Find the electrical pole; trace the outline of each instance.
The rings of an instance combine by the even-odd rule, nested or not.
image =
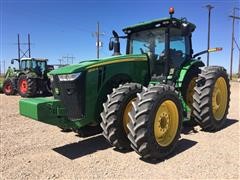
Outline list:
[[[62,63],[63,59],[58,59],[60,65],[62,65]]]
[[[207,48],[210,49],[210,27],[211,23],[210,25],[211,17],[211,11],[214,7],[209,4],[209,5],[204,6],[208,9],[208,37]],[[209,66],[209,51],[207,54],[207,66]]]
[[[69,64],[69,58],[71,60],[71,64],[73,64],[73,59],[75,59],[75,57],[74,56],[70,56],[66,55],[68,56],[63,56],[62,59],[66,59],[67,64]]]
[[[99,26],[99,22],[97,22],[97,35],[96,33],[97,37],[97,59],[99,59],[99,38],[100,40],[99,33],[100,29]]]
[[[20,47],[20,35],[18,33],[18,58],[20,62],[20,57],[21,59],[20,54],[20,50],[21,52]]]
[[[232,80],[232,70],[233,56],[234,46],[234,42],[235,38],[234,37],[235,19],[240,19],[240,17],[235,16],[235,10],[239,10],[239,8],[233,8],[233,15],[229,16],[230,17],[233,19],[232,22],[232,37],[231,50],[230,65],[230,80]]]
[[[31,57],[31,53],[30,42],[30,34],[28,34],[28,46],[29,58]]]
[[[236,45],[239,52],[239,60],[238,73],[238,78],[240,78],[240,48],[236,40],[237,39],[234,39],[235,45]]]
[[[100,40],[100,35],[104,35],[104,33],[101,33],[100,30],[100,24],[101,23],[97,22],[97,31],[95,32],[96,40],[96,47],[97,55],[97,59],[99,59],[99,52],[100,48],[102,45],[101,41]]]

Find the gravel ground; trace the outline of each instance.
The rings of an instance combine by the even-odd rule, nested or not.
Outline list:
[[[141,160],[135,152],[119,152],[110,147],[101,135],[83,139],[78,137],[73,133],[63,133],[56,127],[34,121],[19,115],[18,108],[19,96],[8,97],[4,95],[0,95],[0,123],[1,140],[0,138],[1,150],[0,179],[82,179],[105,178],[110,179],[114,178],[121,179],[135,179],[139,178],[144,179],[177,179],[181,178],[202,179],[208,178],[221,179],[231,178],[232,179],[240,179],[239,174],[240,170],[239,166],[240,158],[240,132],[239,128],[240,112],[240,83],[231,83],[231,102],[230,111],[228,116],[229,120],[224,129],[215,133],[209,133],[201,131],[200,127],[196,127],[194,131],[184,129],[181,138],[173,154],[167,160],[160,162],[148,162]]]

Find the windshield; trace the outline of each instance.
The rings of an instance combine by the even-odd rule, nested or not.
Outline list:
[[[130,38],[130,54],[136,54],[147,53],[160,54],[164,51],[165,47],[165,30],[166,29],[162,28],[161,29],[147,30],[139,32],[133,33]]]
[[[134,33],[130,36],[130,46],[129,53],[132,54],[138,54],[145,53],[156,56],[156,61],[165,55],[165,50],[166,28],[160,28],[158,29],[147,30],[143,31]],[[171,60],[176,61],[177,64],[182,62],[182,61],[186,59],[186,57],[190,56],[190,45],[189,38],[185,36],[182,35],[182,31],[179,29],[175,28],[171,28],[170,31],[170,56]]]
[[[45,73],[44,72],[46,68],[46,61],[37,61],[33,60],[32,63],[32,68],[36,70],[37,71],[41,71],[41,73]]]

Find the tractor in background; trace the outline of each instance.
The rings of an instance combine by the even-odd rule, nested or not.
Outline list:
[[[170,18],[159,19],[141,23],[122,29],[126,36],[120,36],[114,31],[109,46],[109,50],[114,50],[113,57],[104,58],[99,60],[93,60],[85,61],[75,65],[66,66],[50,72],[52,81],[53,98],[38,98],[20,99],[19,106],[21,115],[65,129],[69,129],[84,137],[101,131],[108,142],[117,149],[133,149],[143,158],[163,159],[172,152],[180,137],[183,122],[189,122],[193,121],[200,125],[204,131],[217,131],[221,129],[226,121],[229,107],[230,91],[229,79],[226,70],[219,66],[205,66],[198,56],[207,52],[218,51],[222,48],[214,48],[194,54],[192,46],[192,34],[196,27],[193,23],[188,22],[185,18],[180,19],[172,17],[175,9],[170,8]],[[125,39],[127,43],[125,56],[120,54],[120,39]]]
[[[14,95],[18,93],[20,96],[25,97],[47,96],[51,96],[51,88],[50,79],[48,78],[48,74],[52,69],[53,71],[53,66],[49,65],[47,65],[47,59],[33,58],[24,58],[20,59],[13,59],[10,64],[14,64],[14,61],[17,61],[19,65],[19,68],[17,69],[9,67],[5,75],[5,77],[2,86],[2,90],[4,94],[9,95]]]

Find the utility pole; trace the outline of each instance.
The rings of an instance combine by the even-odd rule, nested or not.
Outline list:
[[[97,22],[97,31],[95,32],[96,40],[96,45],[97,55],[97,59],[99,59],[99,52],[101,46],[102,48],[102,42],[100,40],[100,35],[104,35],[104,33],[101,33],[100,30],[100,24],[101,23]]]
[[[63,59],[58,59],[60,65],[62,65]]]
[[[100,40],[99,33],[100,29],[99,24],[99,22],[97,22],[97,35],[96,33],[97,37],[97,59],[99,59],[99,38]]]
[[[66,59],[67,64],[69,64],[69,60],[71,60],[71,64],[73,64],[73,59],[75,59],[75,57],[74,56],[70,56],[66,55],[68,56],[63,56],[62,59]]]
[[[238,78],[240,78],[240,48],[236,40],[237,39],[234,39],[235,45],[236,45],[239,52],[239,60],[238,73]]]
[[[235,16],[235,11],[240,9],[238,8],[233,8],[233,15],[229,16],[230,17],[233,19],[232,22],[232,37],[231,50],[230,65],[230,80],[232,80],[232,70],[233,56],[234,46],[234,42],[235,38],[234,37],[235,19],[238,19],[239,21],[240,17]]]
[[[30,34],[28,32],[28,46],[29,58],[31,57],[31,53],[30,42]]]
[[[211,23],[210,25],[211,17],[211,11],[214,7],[209,4],[209,5],[204,6],[208,9],[208,37],[207,48],[210,49],[210,27]],[[207,54],[207,66],[209,66],[209,51]]]
[[[20,57],[21,59],[20,54],[20,50],[21,52],[20,45],[20,35],[18,33],[18,58],[20,62]]]
[[[18,49],[18,55],[19,67],[20,69],[20,59],[25,58],[23,57],[31,58],[31,46],[30,48],[31,44],[30,39],[30,35],[28,32],[28,42],[26,43],[21,43],[20,40],[20,34],[17,35],[18,43],[17,41]],[[24,50],[24,52],[21,48],[21,45],[25,45],[25,46],[27,45],[28,46],[27,50]]]

